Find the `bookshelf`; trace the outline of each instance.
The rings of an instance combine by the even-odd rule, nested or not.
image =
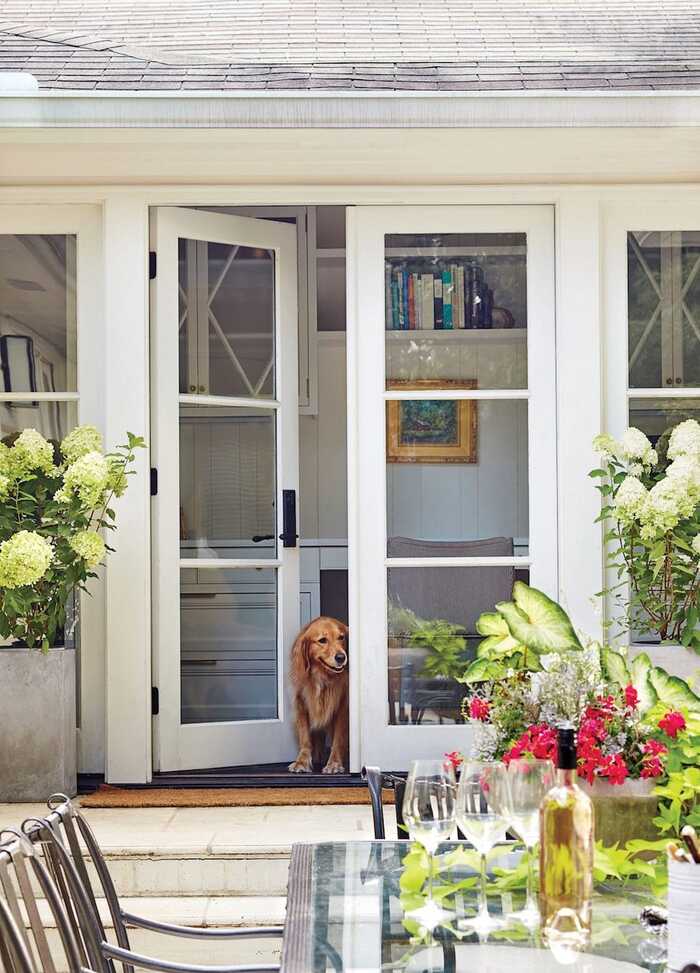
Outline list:
[[[475,344],[497,342],[507,342],[515,344],[524,344],[527,340],[527,328],[483,328],[481,329],[413,329],[409,330],[389,329],[385,332],[387,341],[403,342],[419,339],[443,343],[456,342],[470,344]]]

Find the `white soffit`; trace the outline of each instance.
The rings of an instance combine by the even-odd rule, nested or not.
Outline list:
[[[700,91],[616,92],[513,92],[494,94],[451,92],[260,92],[164,92],[134,93],[97,91],[75,92],[3,93],[0,89],[0,128],[39,128],[250,129],[403,128],[506,128],[695,127],[700,125]]]

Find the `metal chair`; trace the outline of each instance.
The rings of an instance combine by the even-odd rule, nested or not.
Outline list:
[[[86,967],[94,973],[115,973],[115,962],[121,964],[124,973],[133,973],[133,967],[175,973],[273,973],[281,968],[273,963],[215,966],[179,963],[136,953],[131,949],[127,926],[135,926],[167,935],[210,941],[281,937],[283,930],[281,926],[231,930],[199,929],[157,922],[125,911],[122,907],[103,854],[88,822],[65,795],[53,795],[48,802],[49,812],[45,818],[28,818],[22,826],[22,830],[34,847],[41,847],[59,891],[64,911],[64,917],[78,946],[81,966],[70,973],[77,973]],[[112,919],[117,946],[108,942],[88,870],[92,865]]]
[[[34,973],[32,963],[19,927],[17,925],[7,905],[0,898],[0,968],[10,973]]]
[[[386,834],[382,794],[383,789],[393,789],[397,826],[397,838],[402,839],[408,838],[408,833],[404,821],[402,808],[406,782],[404,777],[396,774],[382,773],[379,767],[362,767],[362,777],[367,783],[371,803],[373,820],[374,834],[376,840],[382,840],[386,839]]]

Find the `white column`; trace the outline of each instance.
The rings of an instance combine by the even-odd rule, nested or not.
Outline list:
[[[604,428],[601,302],[601,220],[599,199],[594,195],[574,191],[560,198],[556,213],[557,265],[558,465],[559,509],[559,597],[576,627],[592,637],[601,637],[602,602],[592,597],[603,587],[602,527],[594,522],[600,510],[600,496],[588,474],[599,462],[591,446],[592,438]]]
[[[128,492],[116,502],[117,524],[113,545],[116,549],[109,559],[106,574],[106,780],[113,783],[146,782],[152,778],[151,739],[150,495],[148,449],[137,452],[136,476],[131,477]],[[148,272],[148,206],[141,197],[113,197],[105,200],[104,217],[106,373],[105,396],[106,440],[109,445],[125,441],[126,430],[149,437]]]

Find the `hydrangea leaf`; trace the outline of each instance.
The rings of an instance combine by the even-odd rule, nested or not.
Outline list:
[[[656,702],[658,697],[649,677],[652,666],[649,656],[645,653],[639,653],[630,663],[628,667],[631,683],[637,692],[638,698],[638,710],[641,715],[645,714]]]
[[[685,709],[691,713],[700,713],[700,699],[683,679],[670,675],[659,667],[652,667],[649,676],[652,686],[656,692],[660,702],[674,709]]]
[[[531,587],[520,581],[516,581],[513,590],[514,602],[502,602],[496,605],[497,610],[503,616],[514,639],[536,652],[546,653],[582,649],[568,616],[561,606],[537,589]]]
[[[630,674],[624,658],[621,653],[613,649],[604,646],[601,651],[601,662],[607,676],[610,680],[623,688],[630,683]]]

